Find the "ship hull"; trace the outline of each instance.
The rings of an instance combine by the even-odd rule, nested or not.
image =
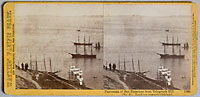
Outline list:
[[[182,44],[178,43],[162,43],[162,45],[175,46],[180,46]]]
[[[164,54],[159,54],[160,56],[160,58],[184,58],[186,56],[184,55],[176,55]]]
[[[74,45],[92,45],[92,43],[78,43],[74,42]]]
[[[72,58],[96,58],[96,55],[88,55],[76,54],[71,54],[72,56]]]

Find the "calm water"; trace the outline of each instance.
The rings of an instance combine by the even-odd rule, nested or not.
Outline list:
[[[191,18],[189,17],[136,17],[127,16],[119,17],[115,17],[105,17],[104,34],[104,41],[105,45],[104,52],[104,60],[105,58],[104,65],[106,62],[116,63],[118,64],[119,57],[120,55],[121,66],[120,66],[123,70],[123,65],[124,57],[125,55],[125,59],[127,66],[127,71],[133,71],[131,60],[133,55],[135,66],[135,71],[138,71],[137,62],[138,58],[140,61],[142,71],[151,71],[146,74],[149,77],[156,79],[156,73],[159,65],[164,66],[172,71],[172,77],[174,86],[181,89],[189,89],[190,83],[190,56],[191,58],[190,51],[192,49],[186,50],[182,50],[182,54],[185,54],[185,59],[160,59],[160,56],[155,53],[163,53],[164,49],[160,42],[166,40],[166,36],[169,36],[170,43],[173,35],[176,42],[178,37],[178,41],[182,43],[189,42],[189,45],[191,45]],[[173,48],[167,48],[167,53],[171,53]],[[179,48],[175,48],[175,53],[179,54],[178,53]],[[164,31],[167,29],[171,30],[168,32]]]
[[[82,43],[84,38],[84,34],[86,38],[86,42],[89,41],[90,36],[90,42],[96,43],[99,42],[103,45],[103,17],[58,17],[42,16],[36,17],[38,16],[29,16],[27,17],[18,17],[16,20],[16,62],[25,62],[29,63],[30,59],[30,52],[32,55],[32,60],[35,61],[37,56],[39,66],[39,70],[44,70],[43,59],[45,54],[47,62],[46,61],[48,71],[50,71],[49,60],[52,59],[52,64],[53,70],[61,70],[61,72],[57,74],[62,77],[67,79],[69,78],[68,74],[70,65],[75,65],[83,70],[83,76],[86,86],[96,89],[103,89],[103,79],[102,75],[103,65],[102,66],[103,60],[103,50],[97,50],[93,49],[93,54],[97,54],[97,59],[72,59],[71,55],[65,52],[74,53],[76,49],[72,42],[77,41],[78,34],[80,36],[80,40]],[[84,49],[83,46],[78,46],[78,52],[83,54]],[[90,47],[86,47],[87,51],[86,52],[90,55]],[[80,32],[76,31],[80,29]]]
[[[68,73],[70,65],[75,65],[83,70],[83,75],[85,84],[90,88],[99,89],[103,89],[103,65],[106,61],[108,62],[117,63],[120,56],[122,62],[124,56],[126,57],[126,61],[128,70],[132,72],[132,66],[127,64],[131,64],[131,56],[133,56],[134,62],[135,64],[138,59],[140,59],[141,67],[142,71],[151,71],[145,75],[152,78],[156,78],[156,71],[159,65],[163,65],[172,71],[173,84],[177,87],[181,89],[188,89],[190,82],[190,49],[187,51],[182,49],[182,54],[186,55],[185,59],[177,60],[179,59],[162,59],[155,53],[163,53],[163,48],[160,42],[165,40],[168,34],[170,42],[173,34],[176,40],[177,35],[181,43],[188,42],[191,46],[191,17],[151,17],[129,16],[122,16],[108,17],[94,16],[86,17],[88,16],[78,17],[64,17],[42,16],[28,16],[26,17],[16,17],[15,23],[16,31],[16,60],[17,64],[23,62],[30,63],[30,52],[32,55],[32,60],[35,61],[37,56],[39,63],[39,70],[44,70],[43,60],[45,55],[46,57],[47,70],[50,71],[49,63],[49,59],[52,58],[52,64],[53,70],[62,70],[58,75],[64,78],[68,79]],[[93,49],[93,53],[97,55],[97,59],[72,59],[70,55],[65,52],[75,53],[75,47],[72,42],[77,40],[78,33],[80,36],[80,41],[84,41],[83,40],[84,33],[86,37],[86,42],[90,36],[90,41],[95,43],[100,42],[105,48],[100,50],[100,51]],[[83,47],[78,47],[78,51],[83,54]],[[168,48],[167,52],[171,53],[171,48]],[[88,49],[86,53],[90,53],[90,49]],[[164,31],[167,29],[171,30],[168,32]],[[81,32],[77,32],[78,29],[81,29]],[[134,69],[137,71],[137,64]],[[181,77],[185,77],[184,79]]]

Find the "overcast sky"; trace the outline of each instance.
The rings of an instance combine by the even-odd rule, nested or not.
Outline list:
[[[163,4],[163,5],[139,4],[126,4],[122,5],[116,4],[103,4],[105,5],[99,4],[16,4],[15,7],[15,15],[18,16],[37,15],[41,15],[60,16],[74,16],[93,15],[102,15],[104,14],[105,16],[128,15],[133,15],[152,16],[180,16],[178,15],[187,16],[191,16],[192,10],[192,5],[169,5]]]

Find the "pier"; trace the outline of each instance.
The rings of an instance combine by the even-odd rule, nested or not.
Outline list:
[[[169,71],[169,70],[165,72],[164,70],[166,70],[163,68],[159,69],[160,73],[165,74],[167,74],[167,77],[169,77],[165,80],[157,79],[153,79],[146,76],[145,73],[147,73],[150,71],[141,71],[141,67],[140,60],[137,60],[138,70],[139,71],[134,70],[136,69],[135,66],[134,61],[132,56],[131,63],[132,64],[127,64],[125,54],[124,57],[123,64],[120,64],[121,60],[120,59],[120,55],[119,57],[118,66],[119,67],[115,68],[115,63],[113,63],[112,67],[109,62],[109,66],[107,60],[106,63],[103,67],[104,67],[105,72],[112,72],[113,77],[108,75],[110,74],[108,73],[104,73],[106,74],[105,76],[110,78],[111,79],[117,79],[114,76],[115,73],[117,75],[120,80],[120,81],[117,82],[122,84],[121,85],[125,84],[129,89],[147,89],[164,90],[179,90],[178,88],[174,87],[172,83],[171,84],[171,79],[170,81],[167,79],[170,79],[168,73]],[[132,71],[128,71],[127,69],[127,65],[132,66]],[[123,68],[121,68],[121,65],[123,65]],[[166,76],[163,76],[163,78],[166,78]],[[158,77],[161,78],[161,77],[162,76]]]
[[[44,56],[44,61],[38,61],[38,60],[37,56],[35,61],[31,59],[32,57],[30,54],[30,61],[29,68],[27,67],[28,68],[21,67],[18,65],[16,65],[16,74],[17,80],[18,80],[16,84],[18,84],[16,88],[23,89],[24,87],[27,88],[45,89],[91,89],[87,87],[86,87],[83,81],[81,85],[80,82],[76,80],[66,79],[61,77],[56,74],[60,72],[61,71],[53,71],[52,68],[52,64],[51,59],[50,57],[49,63],[50,71],[47,71],[46,60]],[[39,70],[38,67],[39,67],[38,62],[42,62],[44,67],[44,70]],[[28,63],[24,63],[27,64],[28,66]],[[24,83],[26,84],[21,84]],[[19,64],[19,62],[17,63]],[[34,63],[36,64],[33,64]]]
[[[117,70],[117,69],[114,71],[107,70],[107,72],[112,72],[116,74],[123,83],[127,85],[129,89],[147,89],[162,90],[179,90],[179,89],[171,85],[172,86],[168,86],[166,83],[160,82],[160,81],[149,78],[146,76],[144,76],[134,72],[125,71],[121,70]],[[127,78],[124,78],[125,77]]]

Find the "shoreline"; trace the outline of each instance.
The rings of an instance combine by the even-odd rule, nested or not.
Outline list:
[[[32,70],[22,70],[18,68],[17,67],[16,76],[16,80],[18,77],[18,81],[16,81],[16,84],[19,84],[15,86],[17,87],[15,88],[19,89],[23,89],[23,87],[25,87],[29,89],[91,89],[87,87],[83,84],[84,85],[79,85],[79,83],[73,80],[68,80],[60,77],[55,74],[56,72],[53,73],[51,72],[38,71]],[[24,84],[24,86],[20,85],[20,83],[31,83],[32,86],[29,85],[31,84]]]
[[[88,88],[83,82],[83,85],[81,85],[75,80],[69,80],[62,78],[55,74],[58,72],[49,72],[30,70],[22,70],[18,68],[16,70],[16,88],[18,89],[22,89],[26,88],[31,89],[90,89],[92,88]],[[142,89],[161,90],[180,90],[172,85],[168,86],[166,83],[155,80],[148,77],[143,74],[139,74],[139,73],[125,71],[117,70],[105,70],[105,74],[103,78],[104,82],[104,89]]]
[[[117,70],[105,70],[108,71],[115,73],[117,76],[118,74],[119,79],[127,85],[129,89],[144,89],[159,90],[181,90],[177,88],[172,85],[170,86],[166,85],[166,83],[155,80],[148,77],[144,75],[138,73],[125,71]],[[127,77],[125,78],[124,79],[124,74]]]

